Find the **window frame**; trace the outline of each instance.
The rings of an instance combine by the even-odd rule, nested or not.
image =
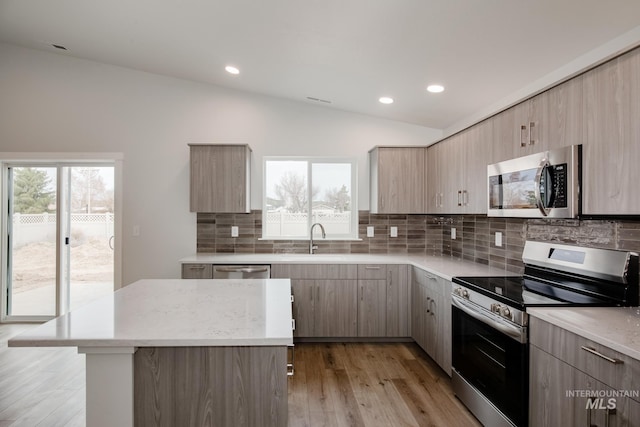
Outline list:
[[[262,235],[261,240],[309,240],[309,231],[304,235],[293,236],[271,236],[266,234],[267,228],[267,208],[266,204],[267,198],[267,162],[282,161],[290,161],[307,162],[307,200],[309,200],[309,212],[306,229],[310,230],[312,224],[313,212],[313,200],[312,196],[313,180],[313,174],[312,172],[314,164],[349,164],[351,167],[351,195],[350,210],[351,214],[350,223],[351,233],[335,234],[326,233],[326,240],[360,240],[358,234],[358,178],[357,159],[352,157],[331,157],[309,156],[263,156],[262,191]]]

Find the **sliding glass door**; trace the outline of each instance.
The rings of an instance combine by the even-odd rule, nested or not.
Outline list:
[[[73,165],[15,164],[5,168],[7,217],[2,218],[6,224],[7,255],[2,259],[5,265],[3,316],[4,320],[44,320],[57,316],[114,290],[114,169],[113,165]]]
[[[57,242],[58,220],[56,205],[57,197],[57,167],[37,167],[21,166],[9,168],[9,215],[8,228],[9,236],[7,298],[7,314],[13,316],[38,317],[50,317],[56,315],[57,297]]]

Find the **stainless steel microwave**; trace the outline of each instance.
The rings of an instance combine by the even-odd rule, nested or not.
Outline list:
[[[581,214],[581,169],[582,145],[572,145],[493,164],[487,166],[488,178],[488,216],[499,217],[555,218],[575,218]]]

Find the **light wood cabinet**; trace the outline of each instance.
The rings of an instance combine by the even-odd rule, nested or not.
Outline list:
[[[409,267],[405,265],[382,265],[374,264],[360,265],[338,264],[273,264],[271,268],[271,278],[291,278],[293,301],[293,315],[296,325],[294,337],[309,338],[344,337],[369,337],[374,338],[393,337],[410,338],[409,279]]]
[[[190,148],[190,212],[242,213],[250,213],[250,166],[251,148],[247,145],[207,145],[189,144]]]
[[[291,278],[293,301],[293,315],[296,325],[294,337],[356,337],[358,333],[357,325],[358,315],[358,294],[357,265],[331,264],[273,264],[271,268],[271,278]]]
[[[583,143],[583,116],[582,112],[583,86],[582,77],[578,76],[566,82],[539,94],[498,114],[488,121],[492,122],[494,135],[493,152],[489,164],[494,163],[569,145],[579,144]]]
[[[583,213],[591,215],[605,215],[640,214],[640,193],[637,189],[637,184],[640,180],[640,169],[638,165],[640,158],[640,81],[640,49],[636,49],[585,73],[584,78],[584,106],[585,134],[583,150]]]
[[[491,121],[484,121],[428,148],[427,161],[427,171],[429,187],[427,191],[428,211],[432,213],[452,214],[469,213],[483,214],[487,212],[487,166],[491,157],[493,142],[493,125]]]
[[[441,367],[444,371],[451,375],[451,282],[418,268],[414,267],[412,271],[412,324],[411,329],[413,338]]]
[[[375,147],[369,152],[370,166],[370,212],[376,214],[389,214],[396,213],[409,214],[426,212],[425,196],[427,183],[426,170],[426,147]]]
[[[211,264],[182,264],[182,273],[181,275],[182,279],[212,279],[213,275],[213,269]]]
[[[640,401],[625,395],[619,396],[612,395],[610,391],[636,391],[640,389],[640,361],[618,353],[607,347],[534,317],[530,321],[530,393],[529,421],[531,426],[582,425],[593,425],[606,426],[640,426]],[[602,391],[602,396],[598,395],[588,404],[589,396]]]
[[[410,266],[406,265],[387,265],[386,298],[386,337],[407,337],[411,336],[410,325],[411,312],[409,303],[410,299],[409,291],[410,289],[409,272]]]
[[[386,336],[387,294],[387,265],[358,265],[358,336],[363,337],[381,337]]]

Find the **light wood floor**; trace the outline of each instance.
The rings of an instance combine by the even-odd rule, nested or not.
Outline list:
[[[289,381],[289,427],[310,426],[480,426],[477,421],[452,393],[450,378],[415,343],[369,344],[296,344],[295,374]]]
[[[296,375],[289,380],[289,426],[368,426],[480,426],[477,422],[453,395],[449,377],[414,343],[383,344],[300,344],[296,345]],[[7,340],[30,326],[3,324],[0,328],[0,427],[12,426],[72,427],[85,426],[85,382],[84,355],[79,355],[75,348],[7,348]]]

